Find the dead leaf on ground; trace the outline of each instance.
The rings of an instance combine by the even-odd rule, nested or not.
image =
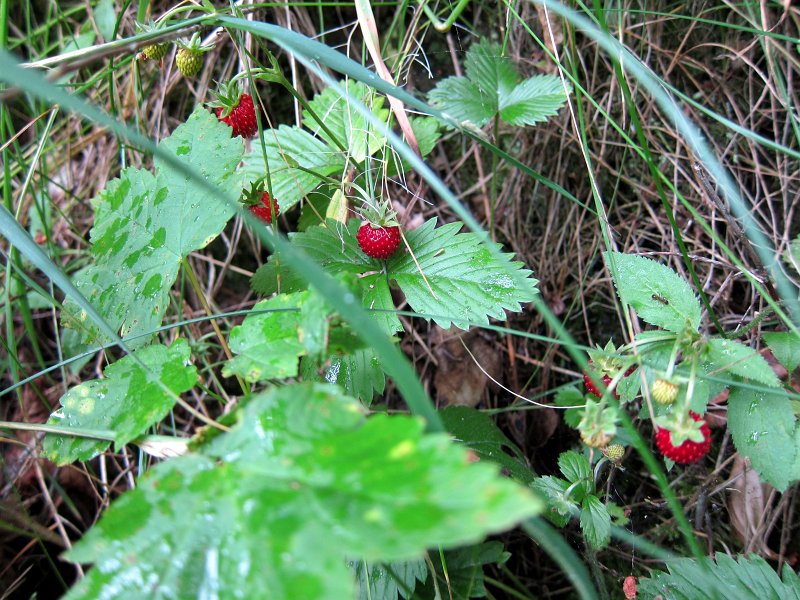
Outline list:
[[[442,405],[461,405],[473,407],[480,403],[487,387],[492,382],[483,371],[496,380],[501,376],[501,356],[495,347],[475,331],[467,332],[454,328],[446,331],[436,326],[431,335],[431,343],[432,351],[438,362],[438,367],[434,376],[437,399]]]
[[[731,471],[732,482],[728,489],[728,509],[732,528],[745,547],[769,559],[776,559],[777,555],[767,546],[766,538],[768,531],[757,531],[768,509],[769,496],[773,488],[768,484],[761,481],[756,471],[750,467],[742,457],[737,455],[734,461]]]

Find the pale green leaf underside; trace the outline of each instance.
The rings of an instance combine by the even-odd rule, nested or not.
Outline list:
[[[585,497],[582,503],[582,508],[580,516],[580,520],[581,528],[588,543],[592,546],[596,548],[604,547],[610,540],[610,516],[604,504],[595,496],[590,494]]]
[[[304,130],[297,127],[282,125],[277,128],[264,131],[265,148],[273,196],[278,202],[281,212],[287,211],[309,193],[326,180],[327,176],[342,172],[345,166],[344,156],[337,147],[328,144]],[[253,144],[253,148],[245,157],[242,170],[248,181],[252,182],[267,176],[267,170],[260,142]],[[264,188],[268,187],[265,179]]]
[[[250,597],[323,599],[352,598],[356,588],[344,560],[394,561],[420,557],[426,548],[470,543],[537,513],[541,506],[529,491],[500,476],[489,464],[467,462],[465,453],[444,435],[423,435],[423,422],[412,417],[379,415],[366,420],[357,401],[339,394],[335,386],[299,384],[273,390],[249,399],[232,431],[213,439],[201,454],[189,454],[155,466],[137,488],[114,503],[97,525],[66,555],[70,561],[96,564],[66,598],[134,598],[207,597],[212,591],[220,597],[234,597],[244,589]]]
[[[475,84],[464,77],[449,77],[439,83],[429,94],[429,100],[431,104],[439,108],[458,123],[470,122],[479,127],[485,126],[497,112],[498,107],[496,96],[483,91]]]
[[[757,351],[734,340],[715,338],[709,338],[707,359],[718,369],[732,373],[746,379],[774,387],[780,386],[780,381],[768,363]]]
[[[704,557],[701,563],[691,558],[680,558],[668,562],[669,573],[653,571],[650,578],[640,578],[638,591],[641,597],[648,598],[661,597],[665,600],[707,600],[725,598],[740,600],[800,600],[800,587],[797,576],[788,564],[784,564],[783,581],[764,559],[756,555],[731,557],[722,553],[716,553],[716,563]]]
[[[134,355],[143,363],[144,369],[129,355],[104,369],[104,379],[86,381],[68,391],[60,400],[61,408],[51,415],[49,423],[81,429],[101,429],[115,432],[115,443],[117,448],[144,434],[148,428],[160,422],[174,406],[176,400],[160,386],[159,381],[175,394],[187,391],[198,381],[195,367],[188,364],[190,350],[186,340],[178,339],[169,347],[154,345],[137,350]],[[42,454],[58,464],[89,460],[109,447],[111,442],[64,435],[46,434]]]
[[[728,425],[738,452],[744,458],[749,458],[754,469],[768,482],[780,491],[784,491],[790,483],[800,478],[800,473],[791,467],[796,464],[798,452],[795,417],[788,397],[783,390],[764,392],[734,386],[730,393],[728,403]]]
[[[204,247],[218,235],[236,210],[232,201],[239,194],[236,190],[229,199],[213,193],[196,181],[156,158],[157,174],[134,168],[125,169],[93,202],[96,209],[95,223],[91,231],[93,263],[73,276],[75,284],[113,328],[123,336],[146,333],[160,326],[167,307],[168,293],[177,275],[181,259],[193,251]],[[158,147],[173,154],[189,168],[199,173],[207,183],[226,189],[238,190],[242,187],[236,169],[244,151],[241,138],[231,138],[230,129],[201,106]],[[67,300],[62,317],[64,324],[80,330],[83,343],[108,341],[73,302]],[[146,344],[148,337],[129,342],[134,346]]]
[[[616,270],[612,272],[620,299],[631,306],[642,320],[653,325],[678,333],[683,331],[686,327],[696,330],[700,326],[701,308],[696,296],[687,282],[668,267],[647,258],[615,252],[604,252],[607,264],[615,266]]]
[[[333,133],[333,138],[319,124],[315,117],[308,111],[303,111],[304,123],[313,133],[321,138],[332,148],[345,147],[350,158],[356,162],[362,162],[369,156],[377,152],[386,145],[387,140],[359,111],[355,109],[350,98],[341,95],[333,88],[326,88],[323,92],[317,95],[309,104],[315,115],[321,119],[329,132]],[[373,115],[384,124],[388,123],[389,111],[383,107],[384,98],[375,94],[374,90],[363,83],[349,80],[345,84],[345,88],[354,100],[371,108]],[[334,138],[340,142],[338,146]]]

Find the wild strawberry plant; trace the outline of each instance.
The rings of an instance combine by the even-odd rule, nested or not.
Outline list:
[[[441,433],[426,432],[423,419],[405,415],[370,415],[366,406],[385,388],[386,373],[372,340],[351,327],[285,253],[299,250],[345,287],[350,301],[363,306],[384,337],[402,332],[392,292],[398,290],[415,313],[444,327],[470,328],[519,310],[538,293],[530,271],[480,234],[461,232],[462,224],[429,220],[410,230],[398,223],[394,251],[368,252],[358,234],[363,222],[349,214],[379,214],[396,224],[385,197],[386,177],[403,177],[409,165],[393,152],[384,131],[392,124],[382,96],[361,82],[343,82],[344,96],[329,88],[304,105],[303,125],[264,129],[248,155],[243,138],[207,106],[200,106],[158,146],[154,170],[128,167],[96,197],[90,264],[72,276],[78,289],[133,352],[106,367],[102,378],[83,382],[64,395],[49,422],[43,453],[58,464],[89,460],[114,446],[115,451],[130,443],[161,459],[65,556],[68,561],[95,565],[67,597],[159,595],[177,597],[232,594],[244,588],[250,596],[328,598],[351,597],[356,585],[397,589],[405,597],[416,585],[436,587],[440,576],[456,588],[477,589],[481,565],[507,559],[497,542],[448,550],[449,572],[431,572],[419,558],[427,548],[470,545],[541,511],[541,502],[528,487],[533,478],[525,460],[489,418],[471,409],[443,411],[441,419],[465,447]],[[252,289],[264,296],[237,326],[221,334],[228,354],[219,374],[242,387],[239,399],[221,398],[217,421],[197,412],[181,395],[204,392],[195,362],[204,347],[172,334],[167,345],[154,338],[170,310],[171,291],[179,276],[195,278],[186,256],[211,244],[235,214],[241,190],[260,189],[280,202],[282,219],[302,200],[305,204],[286,247],[273,253],[252,279]],[[61,322],[70,329],[71,351],[115,341],[76,301],[66,301]],[[410,121],[421,155],[429,154],[439,136],[439,120],[418,116]],[[189,438],[166,434],[161,423],[177,411],[190,414],[206,425]],[[274,63],[255,80],[285,83]],[[370,107],[372,120],[352,109],[355,101]],[[499,475],[501,464],[512,478]]]

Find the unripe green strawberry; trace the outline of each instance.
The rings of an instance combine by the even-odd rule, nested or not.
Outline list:
[[[199,73],[203,65],[203,55],[214,47],[211,45],[201,45],[198,32],[195,32],[189,41],[179,40],[178,43],[179,48],[176,55],[176,65],[179,71],[186,77],[194,77]]]
[[[164,58],[167,53],[169,49],[170,43],[158,43],[146,46],[142,51],[145,57],[150,60],[154,60],[158,61]]]
[[[656,378],[651,387],[651,393],[656,402],[663,405],[668,405],[674,403],[678,396],[679,386],[673,382],[662,378]]]
[[[625,452],[625,448],[620,444],[613,444],[605,447],[605,454],[611,461],[615,462],[619,462],[623,457]]]
[[[200,71],[203,64],[202,53],[191,49],[182,47],[177,51],[176,60],[176,64],[179,71],[186,77],[195,77]]]

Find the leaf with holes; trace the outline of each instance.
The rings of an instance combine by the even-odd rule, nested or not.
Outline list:
[[[105,368],[105,378],[86,381],[68,391],[60,400],[61,407],[51,415],[49,423],[74,428],[78,431],[82,429],[100,429],[114,431],[114,442],[117,449],[145,433],[147,429],[163,420],[175,404],[176,395],[191,389],[197,381],[197,370],[188,363],[190,353],[187,341],[179,338],[169,347],[157,345],[142,348]],[[60,465],[76,461],[86,461],[103,452],[110,446],[112,442],[64,435],[46,434],[43,447],[43,455]]]
[[[160,144],[159,148],[169,153],[199,175],[206,184],[232,191],[230,198],[213,192],[198,181],[156,156],[156,175],[148,171],[132,168],[125,169],[118,179],[112,180],[93,202],[96,212],[91,234],[93,263],[73,276],[75,284],[113,328],[123,336],[148,334],[161,325],[167,306],[169,291],[175,281],[181,261],[190,253],[206,246],[220,233],[233,213],[242,181],[236,169],[243,155],[242,138],[231,138],[230,128],[199,106],[186,121]],[[61,319],[64,325],[79,330],[82,343],[100,343],[109,341],[74,302],[67,299]],[[128,343],[133,347],[144,345],[153,335],[145,335]]]
[[[95,564],[66,598],[115,598],[146,597],[233,597],[246,589],[249,597],[325,599],[354,597],[355,585],[345,560],[388,562],[420,558],[427,548],[474,543],[489,533],[501,531],[539,512],[541,504],[527,489],[503,477],[488,463],[469,463],[465,451],[443,434],[425,434],[422,420],[403,415],[376,415],[367,419],[360,404],[329,385],[294,384],[251,397],[240,410],[236,424],[195,451],[154,466],[135,489],[114,502],[99,522],[64,556],[72,562]]]

